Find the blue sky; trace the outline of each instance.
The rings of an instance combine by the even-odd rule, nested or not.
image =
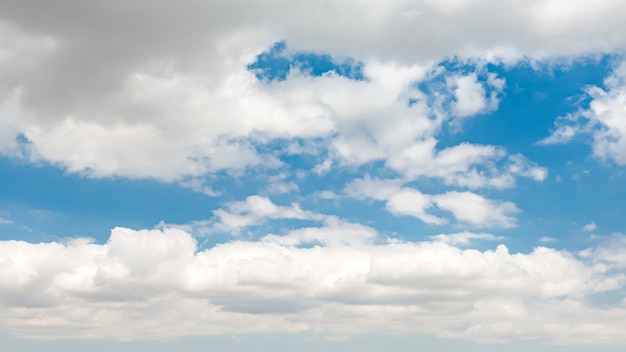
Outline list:
[[[626,345],[626,238],[624,227],[626,184],[626,40],[622,38],[626,9],[621,2],[513,1],[423,1],[361,4],[294,2],[288,5],[231,2],[224,5],[162,2],[163,7],[111,2],[49,5],[0,2],[0,328],[0,343],[22,351],[122,348],[129,351],[222,349],[288,351],[303,344],[312,350],[378,351],[393,345],[401,349],[458,350],[619,351]]]

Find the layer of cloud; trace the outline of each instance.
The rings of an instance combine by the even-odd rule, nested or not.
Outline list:
[[[276,168],[282,164],[276,156],[261,152],[255,147],[275,140],[319,138],[330,155],[321,158],[315,171],[321,174],[333,167],[380,161],[406,178],[439,177],[451,184],[469,187],[511,187],[510,173],[501,173],[495,163],[507,155],[498,146],[462,144],[437,151],[437,134],[444,120],[455,117],[465,118],[496,109],[505,82],[493,73],[486,74],[443,72],[452,101],[449,111],[438,111],[416,86],[440,60],[453,56],[469,61],[533,59],[620,49],[625,45],[623,37],[607,35],[622,28],[621,2],[590,3],[567,5],[569,12],[555,11],[562,2],[498,2],[475,0],[467,3],[423,1],[419,2],[325,3],[314,5],[299,0],[285,4],[232,1],[227,4],[178,2],[168,10],[164,8],[147,9],[144,3],[123,4],[124,12],[116,1],[77,4],[65,1],[54,6],[4,3],[0,17],[1,66],[0,153],[53,164],[90,177],[117,176],[177,181],[206,194],[215,194],[214,189],[184,179],[199,180],[203,175],[249,167]],[[332,74],[314,78],[294,68],[282,82],[261,82],[247,67],[259,53],[283,39],[296,51],[305,50],[363,61],[364,81],[356,81]],[[276,188],[270,192],[287,192],[295,189],[294,184]],[[591,29],[594,21],[602,21],[602,30]],[[483,18],[478,24],[468,18]],[[578,26],[581,20],[591,26]]]
[[[616,237],[610,245],[613,256],[605,257],[605,246],[601,245],[584,260],[564,251],[540,247],[527,254],[511,254],[503,244],[492,250],[460,249],[452,245],[471,238],[495,239],[484,234],[440,235],[435,242],[409,242],[382,239],[374,230],[364,226],[337,221],[323,226],[297,230],[282,236],[269,235],[256,242],[240,241],[225,243],[200,251],[192,235],[179,229],[146,230],[114,229],[106,245],[79,239],[65,243],[28,243],[20,241],[0,241],[0,300],[3,313],[0,319],[2,331],[23,337],[52,338],[171,338],[184,335],[207,335],[252,332],[287,332],[308,331],[334,335],[347,335],[371,332],[398,333],[418,332],[446,337],[464,337],[484,341],[507,341],[542,337],[557,343],[625,343],[626,308],[624,299],[609,306],[596,307],[590,299],[595,293],[605,291],[622,292],[626,279],[621,271],[606,270],[613,263],[623,270],[623,263],[612,259],[625,253],[623,236]]]

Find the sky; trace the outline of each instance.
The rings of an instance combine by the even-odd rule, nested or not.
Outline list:
[[[15,351],[206,351],[387,351],[623,351],[626,343],[626,119],[626,2],[619,0],[491,0],[143,1],[0,1],[0,345]]]

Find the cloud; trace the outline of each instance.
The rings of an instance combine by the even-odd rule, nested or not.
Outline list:
[[[511,254],[503,244],[492,250],[459,249],[451,244],[472,238],[495,239],[484,234],[437,235],[434,242],[408,242],[382,239],[372,228],[337,220],[322,226],[295,230],[283,236],[269,235],[258,241],[233,241],[200,251],[191,234],[178,229],[147,230],[113,229],[107,244],[98,244],[88,241],[32,244],[20,241],[0,241],[0,294],[4,307],[0,322],[3,332],[27,338],[102,338],[135,339],[255,332],[290,332],[307,331],[329,334],[351,335],[371,332],[398,333],[418,332],[445,337],[461,337],[485,341],[508,341],[541,337],[557,343],[624,343],[625,308],[621,302],[611,306],[596,307],[586,299],[596,291],[607,289],[609,281],[618,290],[626,284],[623,274],[602,270],[604,245],[597,248],[597,263],[588,263],[567,252],[539,247],[528,253]],[[607,258],[609,264],[625,248],[611,246],[614,255]]]
[[[331,200],[336,199],[340,196],[335,193],[335,192],[328,190],[324,190],[314,194],[320,199]]]
[[[468,75],[450,76],[446,78],[446,82],[449,88],[452,88],[454,92],[454,102],[452,106],[452,113],[458,117],[463,118],[481,113],[484,113],[496,109],[499,102],[498,96],[502,91],[504,87],[504,80],[496,77],[493,73],[489,74],[487,81],[487,85],[494,90],[487,94],[484,85],[479,81],[476,72]]]
[[[270,194],[282,194],[294,192],[300,190],[297,184],[293,182],[286,180],[288,175],[284,173],[279,173],[279,174],[268,177],[268,181],[267,192]]]
[[[606,158],[614,160],[617,164],[622,165],[626,164],[626,132],[626,123],[624,117],[626,113],[626,62],[622,62],[604,82],[606,90],[596,87],[589,88],[587,92],[592,99],[589,110],[584,112],[584,116],[589,119],[592,123],[597,123],[602,127],[594,131],[593,135],[594,139],[594,154],[601,158]]]
[[[594,221],[590,223],[585,225],[583,228],[584,231],[590,232],[594,231],[597,227],[597,226]]]
[[[213,226],[216,230],[237,232],[246,227],[262,224],[269,219],[289,219],[312,220],[321,220],[324,216],[312,212],[301,209],[299,205],[295,203],[288,206],[280,206],[275,204],[268,198],[257,196],[248,196],[245,201],[227,203],[226,209],[219,209],[212,212],[217,220]]]
[[[391,156],[386,163],[389,167],[409,179],[415,179],[422,176],[440,178],[448,185],[465,187],[470,189],[485,188],[494,188],[501,189],[510,188],[515,185],[515,176],[528,177],[538,181],[543,181],[547,175],[547,169],[539,166],[519,154],[512,155],[506,158],[506,151],[500,147],[489,145],[480,145],[464,143],[437,151],[435,146],[438,140],[431,138],[424,141],[415,143],[398,153]]]
[[[254,168],[254,173],[291,175],[284,155],[305,154],[317,175],[374,165],[391,180],[365,178],[348,183],[344,191],[350,197],[384,202],[386,210],[396,215],[413,216],[432,226],[453,222],[472,227],[514,227],[519,209],[512,202],[484,197],[479,190],[512,188],[519,176],[543,182],[549,170],[501,146],[462,142],[451,145],[441,142],[442,129],[497,109],[506,83],[487,66],[625,51],[626,3],[616,0],[424,1],[266,2],[168,2],[156,7],[145,1],[41,2],[4,2],[0,16],[0,154],[32,163],[49,163],[71,173],[94,178],[120,177],[171,182],[211,196],[218,194],[206,181],[217,175],[234,176]],[[435,235],[431,241],[417,242],[386,239],[372,228],[302,209],[298,203],[279,205],[267,197],[251,196],[216,209],[213,218],[176,229],[162,225],[160,230],[114,229],[105,245],[83,240],[34,244],[21,241],[0,241],[0,329],[25,338],[173,338],[178,336],[278,331],[309,331],[335,335],[365,333],[422,333],[487,341],[505,341],[544,338],[554,343],[625,343],[624,240],[619,234],[579,255],[539,246],[529,253],[510,253],[503,244],[487,251],[455,247],[477,240],[498,240],[494,235],[468,232]],[[590,106],[560,119],[545,144],[565,142],[583,133],[592,137],[595,156],[626,164],[624,112],[626,64],[621,64],[601,87],[587,87]],[[261,53],[282,40],[293,53],[304,52],[360,62],[362,80],[330,72],[317,77],[294,65],[282,80],[262,80],[249,67]],[[220,232],[234,235],[274,220],[305,220],[313,226],[262,235],[258,241],[238,239],[201,250],[192,235]],[[462,72],[442,71],[443,89],[438,97],[422,87],[449,57],[472,67]],[[282,194],[298,190],[299,185],[281,176],[269,181],[267,193]],[[597,308],[592,295],[606,290],[620,297],[619,301]],[[425,179],[451,188],[428,194],[411,184]],[[336,198],[327,191],[320,198]]]
[[[222,208],[213,211],[213,218],[206,220],[196,221],[190,224],[197,232],[207,233],[222,232],[226,232],[230,234],[238,234],[244,229],[248,227],[260,225],[269,220],[282,219],[288,219],[322,221],[327,217],[324,215],[301,209],[300,205],[296,203],[286,206],[279,206],[272,202],[269,198],[255,195],[247,197],[245,201],[237,201],[228,203]]]
[[[361,179],[356,179],[347,184],[344,190],[346,194],[354,198],[361,199],[365,199],[369,198],[377,200],[386,200],[388,199],[401,190],[402,183],[400,180],[371,178],[371,177],[367,175]]]
[[[538,143],[547,145],[566,143],[580,135],[593,137],[591,142],[594,156],[604,160],[611,160],[620,165],[626,165],[626,123],[624,118],[626,111],[626,62],[621,62],[604,81],[604,88],[596,86],[589,86],[585,88],[585,93],[591,100],[588,108],[580,108],[578,112],[558,118],[555,124],[555,129],[551,135]]]
[[[373,179],[368,176],[364,178],[354,180],[347,185],[344,190],[348,196],[359,199],[372,199],[386,202],[385,206],[386,210],[396,215],[406,215],[415,217],[428,224],[441,225],[449,221],[445,218],[429,214],[435,207],[441,210],[452,213],[458,222],[478,227],[515,227],[516,221],[512,215],[520,211],[515,204],[506,201],[490,200],[472,192],[463,192],[453,191],[432,195],[423,193],[416,189],[406,187],[402,187],[402,182],[398,180],[389,180]]]
[[[585,20],[601,18],[608,31],[621,28],[620,4],[612,1],[593,5],[593,11],[576,11],[547,19],[543,3],[491,5],[479,0],[469,4],[422,2],[374,2],[365,7],[348,3],[338,6],[321,5],[313,10],[307,2],[295,1],[288,6],[273,4],[252,4],[233,1],[227,5],[176,3],[174,13],[137,4],[126,5],[123,13],[111,2],[72,5],[71,12],[61,4],[52,8],[5,5],[0,27],[3,49],[0,77],[3,86],[0,125],[2,133],[0,153],[37,162],[47,162],[88,177],[148,178],[177,183],[210,195],[215,191],[197,182],[202,176],[254,167],[263,170],[281,167],[280,153],[269,153],[261,147],[277,141],[314,140],[321,144],[317,172],[378,161],[407,178],[430,177],[442,178],[449,184],[470,187],[509,187],[514,183],[494,165],[507,154],[497,146],[463,144],[437,150],[437,134],[445,120],[455,115],[466,117],[495,110],[505,82],[489,71],[479,81],[477,73],[443,73],[449,84],[447,95],[455,97],[451,111],[439,111],[417,86],[441,60],[451,56],[477,65],[500,59],[541,58],[616,48],[624,44],[622,37],[608,37],[605,32],[585,32],[568,17],[585,14]],[[326,54],[332,59],[351,58],[362,63],[363,81],[330,73],[316,78],[294,66],[282,81],[261,82],[248,67],[259,54],[280,40],[288,44],[291,51]],[[507,18],[484,15],[500,8],[506,8]],[[478,16],[488,18],[477,27],[466,19]],[[425,33],[400,41],[398,33]],[[571,38],[560,31],[565,27],[579,34]],[[79,14],[80,20],[66,17],[69,12]],[[41,12],[49,14],[45,20],[38,17]],[[521,30],[532,23],[533,31]],[[564,26],[551,27],[554,21]]]
[[[433,201],[438,208],[452,212],[458,221],[467,223],[478,226],[515,227],[515,218],[510,215],[520,211],[514,203],[504,201],[490,200],[471,192],[453,192],[433,196]]]
[[[626,259],[623,254],[626,249],[626,236],[618,233],[613,235],[607,239],[606,239],[596,248],[590,249],[587,255],[593,258],[598,262],[607,263],[610,265],[621,269],[626,268]]]
[[[460,232],[462,233],[448,234],[440,234],[429,237],[435,241],[439,241],[453,246],[464,245],[469,245],[472,240],[487,240],[491,241],[502,240],[505,238],[486,233],[482,233]]]

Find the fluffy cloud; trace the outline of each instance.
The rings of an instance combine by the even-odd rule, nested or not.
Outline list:
[[[608,269],[616,267],[621,269],[626,268],[626,258],[623,254],[626,247],[626,236],[621,234],[615,234],[595,248],[589,248],[581,252],[583,256],[592,258],[598,262],[609,264]]]
[[[346,194],[352,197],[360,199],[372,199],[386,201],[386,209],[393,214],[413,216],[428,224],[440,225],[448,222],[446,218],[436,216],[428,213],[433,207],[452,213],[458,222],[480,227],[515,227],[515,219],[512,215],[520,210],[511,202],[491,200],[472,192],[464,192],[452,191],[440,194],[429,195],[412,188],[402,187],[402,182],[395,180],[385,180],[366,178],[354,180],[345,187]]]
[[[590,232],[594,231],[597,227],[596,223],[592,221],[592,222],[583,226],[583,230],[589,232]]]
[[[552,144],[567,143],[578,135],[590,135],[593,140],[593,154],[600,159],[609,159],[620,165],[626,165],[626,62],[621,62],[604,81],[604,88],[593,86],[587,87],[585,91],[591,100],[588,108],[581,108],[578,112],[559,118],[556,123],[556,128],[550,136],[540,142],[542,144]]]
[[[478,80],[476,73],[463,76],[449,76],[446,80],[449,87],[453,89],[454,93],[454,103],[452,107],[452,112],[458,117],[463,118],[496,109],[499,102],[498,96],[502,91],[504,87],[504,80],[498,78],[492,73],[488,75],[487,84],[492,90],[488,95],[484,86]]]
[[[0,153],[55,164],[69,171],[92,177],[117,176],[175,181],[209,195],[216,191],[198,182],[203,175],[249,167],[275,168],[282,165],[276,156],[258,151],[257,146],[281,139],[320,139],[330,155],[319,160],[315,172],[324,173],[332,166],[358,165],[382,159],[386,166],[408,178],[441,177],[451,184],[473,187],[509,187],[513,180],[492,167],[506,152],[495,146],[463,144],[442,150],[436,149],[438,131],[445,119],[455,116],[464,118],[495,109],[505,81],[488,72],[483,83],[476,74],[445,73],[453,103],[449,111],[437,111],[416,86],[440,60],[452,56],[482,62],[496,58],[545,57],[622,47],[624,39],[580,28],[569,16],[585,15],[589,22],[601,18],[608,33],[621,25],[620,3],[607,1],[593,5],[593,11],[551,12],[543,2],[494,4],[476,0],[470,3],[408,2],[403,1],[344,4],[294,2],[289,4],[230,2],[226,5],[177,2],[174,10],[146,9],[143,3],[125,4],[123,12],[115,1],[95,4],[60,3],[53,7],[4,4],[0,22],[0,41],[3,45],[0,69],[0,110]],[[315,78],[293,69],[283,82],[260,82],[247,67],[261,51],[282,39],[296,50],[308,50],[362,61],[365,80],[357,81],[331,74]],[[296,188],[290,185],[271,192],[285,192]],[[568,28],[579,35],[571,37],[561,29]],[[466,19],[487,18],[478,25]],[[483,16],[494,11],[508,15]],[[533,30],[521,30],[531,23]]]
[[[471,192],[453,192],[433,196],[433,201],[441,209],[452,212],[458,221],[465,222],[473,225],[486,226],[515,227],[515,219],[510,215],[519,211],[515,204],[508,202],[490,200]]]
[[[327,218],[327,216],[302,209],[296,202],[288,206],[279,206],[272,202],[269,198],[258,196],[248,196],[245,201],[237,201],[226,204],[225,208],[221,208],[214,211],[214,218],[207,220],[192,222],[192,226],[197,231],[205,233],[220,232],[227,232],[233,234],[239,234],[242,229],[248,227],[262,224],[269,220],[278,219],[286,219],[309,220],[321,221]]]
[[[0,295],[3,312],[0,322],[3,331],[23,337],[61,338],[170,338],[183,335],[204,335],[261,331],[287,332],[304,331],[345,335],[372,332],[404,333],[415,332],[496,341],[543,337],[559,343],[624,342],[626,307],[623,302],[597,308],[588,300],[595,292],[622,288],[626,282],[621,272],[606,272],[600,252],[596,262],[588,262],[567,252],[540,247],[527,254],[511,254],[503,244],[492,250],[459,249],[451,244],[471,238],[494,239],[484,234],[437,236],[435,242],[406,242],[382,239],[372,228],[337,221],[326,226],[296,230],[284,236],[269,235],[257,242],[238,241],[225,243],[200,251],[190,233],[178,229],[146,230],[114,229],[107,244],[96,244],[86,240],[34,244],[18,241],[0,241]],[[623,256],[624,245],[611,250]]]
[[[502,148],[489,145],[480,145],[464,143],[436,151],[437,140],[433,137],[423,141],[414,143],[398,153],[391,155],[387,162],[388,166],[408,179],[415,179],[421,176],[440,178],[447,184],[453,186],[460,186],[472,189],[490,187],[500,189],[509,188],[515,186],[515,177],[528,177],[538,181],[543,181],[547,175],[547,169],[539,166],[518,154],[506,157],[506,151]]]

